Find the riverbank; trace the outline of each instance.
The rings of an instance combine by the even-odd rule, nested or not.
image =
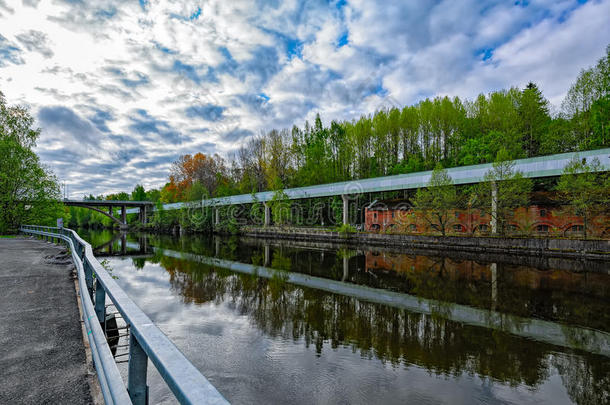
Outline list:
[[[43,403],[92,403],[86,358],[77,300],[73,279],[73,264],[65,248],[35,239],[13,238],[0,238],[0,278],[3,292],[0,296],[0,366],[2,377],[0,381],[0,403],[38,404]]]
[[[348,244],[356,246],[362,245],[370,246],[421,249],[436,251],[449,251],[494,254],[509,254],[550,257],[572,259],[583,259],[605,261],[610,261],[610,240],[589,240],[537,238],[491,237],[452,236],[435,236],[369,233],[359,232],[346,234],[321,228],[277,227],[249,227],[242,227],[241,235],[249,237],[277,238],[301,241],[332,242]]]

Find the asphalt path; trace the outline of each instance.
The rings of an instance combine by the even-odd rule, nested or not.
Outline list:
[[[0,238],[0,404],[88,404],[92,402],[88,381],[86,359],[74,282],[74,267],[64,247],[35,239],[19,237],[15,238]]]

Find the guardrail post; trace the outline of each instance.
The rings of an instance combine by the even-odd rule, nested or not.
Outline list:
[[[105,319],[105,291],[101,283],[99,278],[96,278],[95,299],[95,308],[96,314],[100,323],[104,323]]]
[[[148,388],[146,384],[148,358],[146,354],[135,337],[132,330],[130,334],[129,359],[128,368],[128,393],[134,405],[148,405]]]

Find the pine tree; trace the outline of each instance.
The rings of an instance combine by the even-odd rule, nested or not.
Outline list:
[[[520,98],[519,113],[521,120],[522,141],[527,155],[529,157],[538,155],[542,138],[549,125],[551,119],[549,115],[549,104],[535,83],[530,82],[522,92]]]

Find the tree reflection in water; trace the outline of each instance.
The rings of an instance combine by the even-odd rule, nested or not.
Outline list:
[[[459,376],[465,373],[475,374],[515,386],[523,384],[535,388],[549,378],[551,366],[558,369],[572,399],[578,404],[599,404],[608,398],[610,367],[606,357],[582,353],[575,354],[563,349],[518,337],[495,330],[465,325],[445,319],[441,316],[429,316],[379,304],[361,301],[355,298],[297,286],[284,282],[281,275],[284,270],[278,271],[278,276],[268,279],[247,274],[240,274],[199,263],[162,256],[160,262],[170,275],[171,286],[187,303],[227,302],[241,314],[249,317],[256,327],[270,336],[288,338],[314,346],[319,356],[325,348],[350,347],[364,358],[381,360],[396,367],[415,364],[437,375]]]

